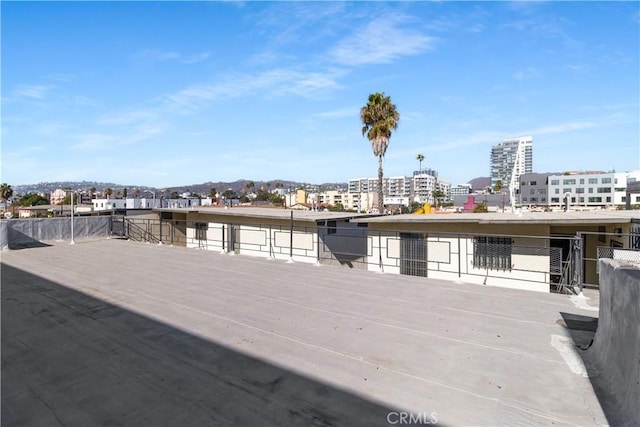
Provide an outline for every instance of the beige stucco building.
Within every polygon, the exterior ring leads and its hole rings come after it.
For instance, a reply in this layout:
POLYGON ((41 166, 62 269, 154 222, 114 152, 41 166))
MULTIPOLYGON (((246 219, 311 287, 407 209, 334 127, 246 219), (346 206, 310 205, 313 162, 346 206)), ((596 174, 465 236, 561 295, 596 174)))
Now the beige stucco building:
POLYGON ((318 264, 333 264, 391 274, 403 274, 491 286, 548 292, 563 286, 598 285, 597 260, 602 257, 640 256, 640 211, 529 212, 525 213, 443 214, 377 216, 342 212, 296 211, 285 209, 242 207, 227 208, 217 207, 205 208, 199 207, 190 209, 155 209, 151 220, 134 217, 130 219, 132 232, 147 240, 227 253, 318 264))

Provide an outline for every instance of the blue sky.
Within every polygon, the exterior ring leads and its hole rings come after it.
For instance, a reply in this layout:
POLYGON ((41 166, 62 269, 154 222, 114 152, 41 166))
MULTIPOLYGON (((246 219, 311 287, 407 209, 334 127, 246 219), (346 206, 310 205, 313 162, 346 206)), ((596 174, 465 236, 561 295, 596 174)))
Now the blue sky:
POLYGON ((423 153, 426 165, 454 184, 489 175, 490 146, 512 136, 534 136, 534 172, 577 170, 640 170, 640 8, 638 2, 92 2, 6 2, 1 3, 2 23, 2 181, 14 185, 63 180, 92 180, 159 187, 241 179, 268 180, 286 179, 320 184, 377 175, 377 163, 367 139, 362 137, 359 113, 369 94, 378 91, 390 95, 400 114, 399 129, 392 135, 384 163, 385 176, 410 175, 418 166, 416 154, 423 153))

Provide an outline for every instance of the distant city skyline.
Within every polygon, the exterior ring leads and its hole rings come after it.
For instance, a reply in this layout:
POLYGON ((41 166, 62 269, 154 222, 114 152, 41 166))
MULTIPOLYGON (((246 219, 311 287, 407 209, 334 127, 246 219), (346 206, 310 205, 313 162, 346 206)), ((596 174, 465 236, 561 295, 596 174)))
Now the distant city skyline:
POLYGON ((640 5, 636 2, 70 2, 2 2, 2 143, 1 180, 14 186, 54 181, 105 181, 161 188, 217 181, 282 179, 316 184, 376 176, 377 163, 367 139, 362 137, 359 111, 370 93, 379 91, 390 95, 400 114, 399 129, 392 135, 384 163, 385 176, 408 176, 418 168, 417 153, 425 155, 422 167, 433 169, 454 185, 490 175, 490 148, 506 139, 530 134, 534 138, 533 171, 604 170, 628 171, 640 169, 640 5))

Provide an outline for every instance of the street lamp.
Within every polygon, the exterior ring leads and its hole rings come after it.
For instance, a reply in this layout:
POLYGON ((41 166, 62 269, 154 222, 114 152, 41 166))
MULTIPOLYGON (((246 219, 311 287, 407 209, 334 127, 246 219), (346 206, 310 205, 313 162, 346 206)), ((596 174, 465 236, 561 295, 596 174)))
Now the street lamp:
POLYGON ((72 190, 71 192, 71 239, 70 243, 71 245, 75 244, 74 235, 74 201, 73 196, 74 194, 72 190))

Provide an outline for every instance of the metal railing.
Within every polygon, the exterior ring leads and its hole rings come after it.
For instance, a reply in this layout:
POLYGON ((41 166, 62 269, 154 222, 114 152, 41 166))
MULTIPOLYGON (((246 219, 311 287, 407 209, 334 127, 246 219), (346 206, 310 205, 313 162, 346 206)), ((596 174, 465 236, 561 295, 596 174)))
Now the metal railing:
POLYGON ((350 224, 346 227, 320 225, 312 226, 227 223, 222 224, 198 221, 143 219, 128 217, 123 219, 125 236, 134 240, 212 250, 223 252, 337 265, 409 275, 486 283, 520 283, 526 287, 529 283, 545 284, 552 289, 562 290, 581 284, 581 273, 576 255, 580 250, 580 240, 572 237, 548 237, 513 235, 489 235, 435 232, 387 231, 372 230, 362 225, 350 224))
POLYGON ((629 262, 640 263, 640 228, 636 228, 627 233, 617 232, 578 232, 578 238, 582 243, 580 252, 578 256, 582 265, 583 277, 582 285, 591 288, 599 288, 599 260, 603 258, 616 259, 629 262), (589 247, 589 252, 584 249, 589 247))

